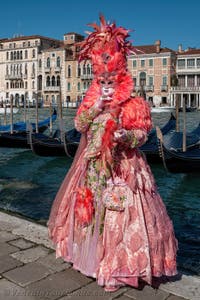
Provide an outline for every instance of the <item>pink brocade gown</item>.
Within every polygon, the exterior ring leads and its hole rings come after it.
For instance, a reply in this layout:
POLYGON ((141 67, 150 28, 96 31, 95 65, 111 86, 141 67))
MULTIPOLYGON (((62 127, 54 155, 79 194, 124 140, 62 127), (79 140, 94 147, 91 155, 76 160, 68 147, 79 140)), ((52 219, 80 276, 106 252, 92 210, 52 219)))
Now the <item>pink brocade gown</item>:
POLYGON ((114 173, 116 178, 122 180, 127 186, 123 210, 115 210, 105 206, 103 195, 110 179, 107 174, 98 155, 107 120, 112 116, 108 113, 96 115, 87 132, 87 140, 62 184, 54 203, 49 222, 49 229, 51 237, 56 245, 56 257, 62 257, 67 261, 73 263, 73 267, 88 276, 96 278, 99 285, 107 287, 119 287, 127 284, 136 287, 140 278, 151 285, 153 276, 158 277, 164 275, 171 276, 176 274, 176 262, 177 242, 175 238, 172 223, 168 216, 165 206, 158 192, 151 170, 143 155, 138 149, 130 145, 130 135, 133 134, 143 144, 147 135, 141 130, 127 132, 129 138, 119 147, 111 150, 116 161, 114 173), (78 226, 74 211, 76 199, 76 188, 87 184, 94 196, 95 210, 91 224, 84 226, 78 226))

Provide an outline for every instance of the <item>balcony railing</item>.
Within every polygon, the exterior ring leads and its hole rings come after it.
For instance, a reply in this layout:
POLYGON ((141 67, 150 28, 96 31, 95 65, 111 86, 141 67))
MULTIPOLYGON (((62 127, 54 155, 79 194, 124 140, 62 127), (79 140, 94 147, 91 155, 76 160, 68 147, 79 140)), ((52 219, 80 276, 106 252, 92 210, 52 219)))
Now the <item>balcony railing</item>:
POLYGON ((44 91, 49 92, 59 92, 60 90, 60 86, 49 86, 47 87, 48 86, 44 87, 44 91))
POLYGON ((168 85, 161 85, 160 89, 162 90, 160 91, 168 91, 168 85))
POLYGON ((61 72, 61 67, 56 66, 55 68, 55 72, 61 72))
POLYGON ((153 92, 154 90, 154 86, 152 85, 149 85, 145 86, 145 91, 148 92, 153 92))
POLYGON ((45 67, 45 72, 50 72, 51 68, 49 67, 45 67))
POLYGON ((189 87, 181 86, 177 86, 175 87, 171 87, 170 91, 173 92, 200 92, 200 86, 189 87))
POLYGON ((91 74, 84 74, 86 75, 82 75, 79 77, 83 80, 92 80, 93 79, 93 75, 91 74))
POLYGON ((23 74, 7 74, 6 76, 5 74, 5 79, 8 80, 14 80, 23 79, 23 74))

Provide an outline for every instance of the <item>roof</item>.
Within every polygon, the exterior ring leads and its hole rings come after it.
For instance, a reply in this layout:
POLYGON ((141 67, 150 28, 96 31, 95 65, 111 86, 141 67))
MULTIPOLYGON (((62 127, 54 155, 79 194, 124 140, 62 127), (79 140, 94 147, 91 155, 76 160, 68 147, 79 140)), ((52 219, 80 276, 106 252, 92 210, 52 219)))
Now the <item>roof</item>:
POLYGON ((17 41, 23 40, 38 39, 48 40, 51 41, 61 42, 63 41, 52 38, 47 37, 39 35, 33 35, 29 36, 20 36, 12 38, 7 38, 2 41, 8 42, 17 41))
POLYGON ((191 55, 200 54, 200 49, 193 48, 189 48, 189 49, 184 50, 181 52, 176 52, 176 54, 182 56, 186 56, 191 55))
MULTIPOLYGON (((150 54, 157 53, 156 48, 158 47, 155 45, 143 45, 141 46, 134 46, 136 50, 136 52, 135 50, 136 54, 150 54), (138 50, 140 51, 137 51, 138 50)), ((160 49, 159 53, 174 52, 175 52, 175 51, 169 48, 165 47, 164 48, 160 47, 160 49)))

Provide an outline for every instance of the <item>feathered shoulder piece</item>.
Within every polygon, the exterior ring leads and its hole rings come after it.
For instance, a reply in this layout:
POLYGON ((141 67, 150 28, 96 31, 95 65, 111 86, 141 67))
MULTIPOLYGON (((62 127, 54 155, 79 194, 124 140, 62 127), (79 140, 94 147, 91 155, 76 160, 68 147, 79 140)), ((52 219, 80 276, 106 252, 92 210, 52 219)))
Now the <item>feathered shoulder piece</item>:
POLYGON ((125 129, 129 130, 136 129, 143 129, 147 131, 148 132, 151 130, 152 126, 151 116, 150 107, 148 103, 141 97, 137 97, 133 98, 132 96, 132 98, 124 103, 121 108, 121 117, 122 125, 125 129))

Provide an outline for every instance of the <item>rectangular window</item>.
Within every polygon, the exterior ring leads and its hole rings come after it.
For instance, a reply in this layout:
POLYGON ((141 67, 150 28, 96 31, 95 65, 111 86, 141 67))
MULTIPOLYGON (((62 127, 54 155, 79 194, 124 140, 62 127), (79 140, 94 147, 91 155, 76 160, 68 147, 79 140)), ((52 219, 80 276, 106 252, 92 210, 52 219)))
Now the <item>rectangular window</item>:
POLYGON ((188 59, 187 62, 187 68, 194 68, 195 66, 195 59, 188 59))
POLYGON ((167 76, 163 76, 162 81, 162 85, 167 85, 167 76))
POLYGON ((141 67, 145 67, 145 60, 141 60, 141 67))
POLYGON ((133 68, 136 68, 137 66, 137 61, 135 60, 134 59, 132 64, 133 68))
POLYGON ((153 84, 153 76, 149 76, 149 86, 152 86, 153 84))
POLYGON ((153 67, 153 59, 149 59, 149 67, 153 67))
POLYGON ((185 59, 178 59, 178 60, 177 64, 179 69, 185 68, 185 59))
POLYGON ((165 58, 164 57, 162 61, 163 65, 163 66, 167 66, 167 59, 165 58))
POLYGON ((187 80, 187 86, 190 87, 194 87, 195 85, 195 76, 193 75, 188 75, 187 80))
POLYGON ((200 58, 198 58, 197 61, 197 68, 200 68, 200 58))

